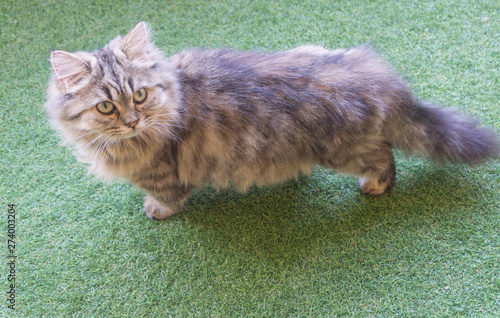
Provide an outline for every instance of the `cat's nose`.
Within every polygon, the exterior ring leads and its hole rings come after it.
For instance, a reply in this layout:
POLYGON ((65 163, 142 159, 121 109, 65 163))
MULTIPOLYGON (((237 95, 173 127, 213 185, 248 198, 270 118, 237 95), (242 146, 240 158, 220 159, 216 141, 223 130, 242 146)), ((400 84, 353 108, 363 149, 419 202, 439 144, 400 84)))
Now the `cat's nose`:
POLYGON ((126 123, 126 127, 127 126, 130 128, 135 128, 138 122, 138 120, 136 120, 126 123))

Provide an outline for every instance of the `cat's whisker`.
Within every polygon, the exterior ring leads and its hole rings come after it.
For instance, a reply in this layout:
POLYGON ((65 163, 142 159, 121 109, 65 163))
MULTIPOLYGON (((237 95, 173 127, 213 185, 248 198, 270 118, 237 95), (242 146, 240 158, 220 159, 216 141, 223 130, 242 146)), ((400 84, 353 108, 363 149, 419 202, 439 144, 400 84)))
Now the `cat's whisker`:
POLYGON ((164 124, 168 127, 174 127, 182 129, 191 130, 188 128, 183 126, 171 124, 170 123, 166 123, 164 124))
MULTIPOLYGON (((75 141, 80 142, 81 142, 86 145, 91 142, 96 142, 93 140, 92 139, 89 143, 89 138, 86 138, 91 135, 95 136, 95 133, 91 132, 84 134, 75 137, 75 141)), ((97 138, 100 136, 98 135, 96 138, 97 138)))
POLYGON ((156 130, 157 132, 165 134, 168 134, 172 131, 168 129, 163 125, 158 124, 160 123, 152 123, 150 126, 156 130))
POLYGON ((91 146, 100 138, 102 137, 102 134, 100 134, 90 142, 84 147, 83 146, 82 150, 85 151, 91 146))
POLYGON ((152 114, 149 118, 155 118, 153 119, 160 118, 165 118, 172 119, 172 117, 176 114, 172 112, 168 113, 166 113, 159 111, 157 112, 152 114))
POLYGON ((201 118, 190 114, 185 113, 193 106, 190 106, 184 109, 180 110, 175 110, 170 112, 164 113, 163 111, 167 109, 170 106, 166 105, 165 105, 159 109, 151 116, 153 117, 157 115, 161 115, 170 116, 174 115, 181 114, 184 116, 192 117, 193 118, 200 119, 201 121, 201 118))
POLYGON ((185 144, 185 142, 177 135, 171 130, 167 129, 167 127, 160 125, 157 123, 153 123, 151 126, 151 128, 158 132, 160 135, 164 135, 164 134, 172 138, 177 142, 181 142, 185 144))
POLYGON ((100 141, 96 148, 93 149, 93 155, 92 157, 94 162, 96 157, 97 158, 100 155, 102 150, 101 149, 102 145, 103 147, 104 141, 106 139, 104 139, 100 141))
POLYGON ((150 117, 147 122, 146 125, 156 125, 159 127, 165 128, 165 132, 170 132, 171 129, 167 129, 170 127, 174 127, 176 128, 190 130, 189 128, 179 125, 172 124, 169 122, 176 122, 178 121, 160 120, 153 120, 157 118, 152 118, 150 117))
MULTIPOLYGON (((201 120, 202 120, 202 118, 189 114, 183 114, 183 116, 186 116, 194 118, 201 120)), ((180 113, 182 113, 181 111, 180 113)))
POLYGON ((104 155, 105 157, 108 153, 109 155, 109 141, 110 141, 112 137, 108 135, 100 142, 94 151, 94 158, 100 155, 104 155))
POLYGON ((86 133, 80 134, 75 138, 79 139, 83 139, 83 138, 88 136, 90 135, 94 135, 97 133, 93 131, 87 131, 86 133))
MULTIPOLYGON (((169 114, 158 114, 154 116, 149 117, 150 120, 155 120, 159 122, 165 122, 170 124, 172 122, 178 122, 180 121, 175 118, 172 118, 171 113, 167 113, 169 114)), ((181 127, 183 126, 178 126, 181 127)))
POLYGON ((202 120, 202 118, 189 114, 185 113, 193 107, 193 105, 190 106, 181 110, 176 110, 176 111, 184 116, 186 116, 202 120))

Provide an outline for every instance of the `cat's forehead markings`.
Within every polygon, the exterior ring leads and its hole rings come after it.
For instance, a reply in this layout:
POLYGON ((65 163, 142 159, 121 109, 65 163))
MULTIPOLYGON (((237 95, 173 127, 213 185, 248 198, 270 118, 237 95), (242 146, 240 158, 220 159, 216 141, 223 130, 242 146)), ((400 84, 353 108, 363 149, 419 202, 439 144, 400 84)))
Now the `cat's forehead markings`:
POLYGON ((122 64, 119 61, 114 54, 104 49, 99 52, 98 57, 99 67, 102 74, 103 81, 109 86, 113 88, 119 94, 124 95, 125 78, 122 64))
POLYGON ((129 78, 127 82, 128 82, 129 87, 132 93, 133 91, 134 93, 134 84, 131 78, 129 78))
POLYGON ((104 89, 103 89, 106 95, 106 96, 109 100, 113 100, 113 96, 112 96, 111 92, 108 87, 105 86, 104 89))

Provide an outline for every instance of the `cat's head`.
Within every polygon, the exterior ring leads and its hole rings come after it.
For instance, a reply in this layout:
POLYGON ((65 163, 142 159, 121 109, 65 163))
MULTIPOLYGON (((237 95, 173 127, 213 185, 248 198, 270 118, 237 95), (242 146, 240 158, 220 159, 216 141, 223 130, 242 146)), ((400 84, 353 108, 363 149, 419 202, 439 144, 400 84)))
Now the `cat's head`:
POLYGON ((168 61, 156 47, 151 43, 147 26, 144 22, 140 22, 124 37, 118 37, 101 49, 91 52, 82 52, 70 53, 62 51, 52 51, 51 56, 53 74, 49 84, 48 97, 46 108, 54 128, 61 132, 66 142, 76 147, 79 152, 109 150, 116 146, 161 139, 170 134, 169 127, 173 127, 178 118, 179 94, 176 76, 168 61))

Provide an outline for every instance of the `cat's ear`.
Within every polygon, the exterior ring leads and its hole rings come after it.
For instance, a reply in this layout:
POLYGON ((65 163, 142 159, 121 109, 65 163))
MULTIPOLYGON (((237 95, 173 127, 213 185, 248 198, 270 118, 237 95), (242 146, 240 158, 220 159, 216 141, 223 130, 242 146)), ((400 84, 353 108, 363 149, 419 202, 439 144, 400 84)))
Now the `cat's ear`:
POLYGON ((51 51, 51 59, 52 67, 59 81, 68 89, 72 87, 79 82, 81 78, 90 74, 90 65, 80 57, 74 54, 63 51, 51 51))
POLYGON ((145 22, 141 21, 124 37, 121 47, 122 50, 128 58, 132 60, 137 59, 148 60, 149 53, 149 48, 150 36, 148 27, 145 22))

